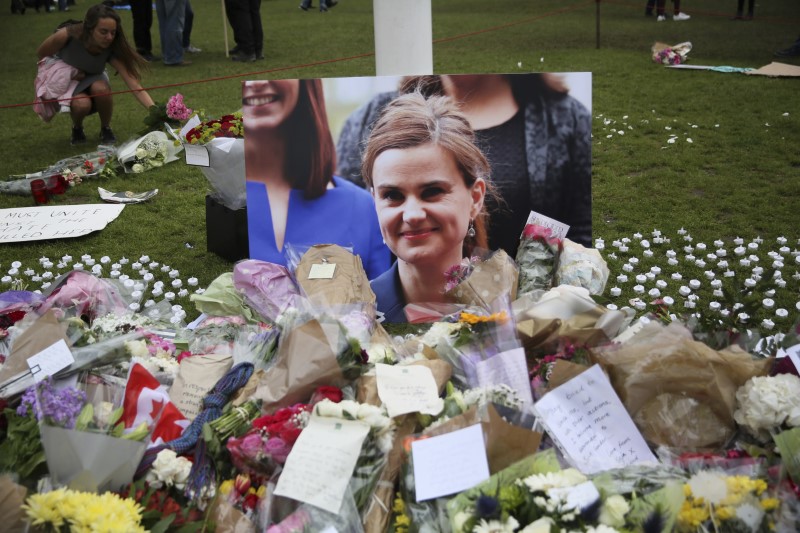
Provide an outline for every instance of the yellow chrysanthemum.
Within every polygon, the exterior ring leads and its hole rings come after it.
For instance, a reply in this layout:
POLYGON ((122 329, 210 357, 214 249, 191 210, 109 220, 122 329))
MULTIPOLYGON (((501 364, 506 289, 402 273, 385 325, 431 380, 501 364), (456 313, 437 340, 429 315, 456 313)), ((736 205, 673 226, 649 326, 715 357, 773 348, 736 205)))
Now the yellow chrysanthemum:
POLYGON ((696 507, 689 505, 684 505, 679 514, 678 518, 681 525, 696 528, 701 524, 710 518, 709 510, 705 507, 696 507))
POLYGON ((780 504, 780 500, 776 498, 765 498, 759 501, 762 508, 766 511, 771 511, 777 508, 780 504))
POLYGON ((405 510, 405 504, 403 500, 400 496, 398 496, 394 499, 393 504, 393 506, 392 511, 396 514, 404 514, 405 510))
POLYGON ((736 516, 735 508, 730 506, 721 506, 716 509, 715 514, 717 518, 724 521, 732 518, 736 516))
POLYGON ((495 322, 502 324, 508 320, 508 314, 504 311, 503 311, 486 316, 481 316, 465 312, 461 312, 459 320, 461 321, 473 325, 480 323, 495 322))
POLYGON ((691 487, 689 484, 684 484, 683 487, 684 496, 687 498, 691 497, 692 496, 692 492, 691 487))

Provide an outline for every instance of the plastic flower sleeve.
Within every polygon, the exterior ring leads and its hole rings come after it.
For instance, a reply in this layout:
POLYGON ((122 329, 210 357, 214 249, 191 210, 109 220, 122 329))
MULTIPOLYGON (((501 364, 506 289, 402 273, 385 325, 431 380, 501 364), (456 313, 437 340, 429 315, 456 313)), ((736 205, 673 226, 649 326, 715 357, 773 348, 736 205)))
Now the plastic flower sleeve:
POLYGON ((563 248, 559 257, 555 278, 556 285, 563 284, 586 288, 590 294, 599 295, 603 293, 609 274, 609 270, 605 261, 597 250, 585 247, 568 239, 564 239, 563 248))
POLYGON ((214 138, 204 145, 209 152, 209 167, 199 166, 201 171, 211 185, 213 198, 226 207, 232 210, 243 209, 247 204, 244 146, 244 139, 238 138, 214 138))
POLYGON ((246 259, 235 264, 233 271, 233 285, 240 293, 244 302, 262 317, 270 321, 274 322, 283 310, 295 304, 299 291, 288 270, 281 265, 253 259, 246 259))
POLYGON ((518 296, 540 289, 547 290, 552 286, 560 252, 563 235, 567 230, 561 231, 550 226, 542 224, 531 213, 534 220, 526 224, 520 239, 520 243, 515 259, 519 269, 518 296))
POLYGON ((477 306, 487 310, 492 310, 515 298, 517 293, 518 271, 516 264, 503 250, 499 250, 482 260, 476 258, 467 265, 462 279, 451 280, 458 282, 452 287, 446 287, 446 295, 456 302, 470 306, 477 306))
POLYGON ((74 270, 60 276, 52 284, 44 294, 45 300, 37 310, 41 314, 53 308, 60 309, 63 317, 86 317, 90 323, 93 318, 111 313, 118 315, 122 315, 130 313, 129 305, 133 303, 139 303, 146 287, 146 283, 142 281, 129 279, 122 282, 118 280, 99 278, 90 273, 83 271, 74 270))
POLYGON ((126 173, 139 173, 163 166, 165 164, 178 159, 176 154, 183 149, 180 144, 176 145, 163 131, 153 131, 143 136, 125 143, 116 150, 116 158, 122 165, 126 173))

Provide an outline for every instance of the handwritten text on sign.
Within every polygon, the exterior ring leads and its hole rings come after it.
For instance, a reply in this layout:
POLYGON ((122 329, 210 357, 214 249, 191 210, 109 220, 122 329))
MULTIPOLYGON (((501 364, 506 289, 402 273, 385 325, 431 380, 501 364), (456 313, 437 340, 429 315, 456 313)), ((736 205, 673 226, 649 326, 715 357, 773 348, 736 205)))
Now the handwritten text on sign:
POLYGON ((68 238, 82 236, 102 229, 109 223, 118 217, 124 208, 124 204, 86 204, 78 205, 46 206, 4 209, 0 210, 0 243, 4 243, 68 238))
POLYGON ((579 375, 548 393, 535 404, 535 411, 542 419, 548 431, 572 460, 576 468, 586 475, 609 469, 642 463, 658 463, 617 395, 599 366, 595 365, 579 375))

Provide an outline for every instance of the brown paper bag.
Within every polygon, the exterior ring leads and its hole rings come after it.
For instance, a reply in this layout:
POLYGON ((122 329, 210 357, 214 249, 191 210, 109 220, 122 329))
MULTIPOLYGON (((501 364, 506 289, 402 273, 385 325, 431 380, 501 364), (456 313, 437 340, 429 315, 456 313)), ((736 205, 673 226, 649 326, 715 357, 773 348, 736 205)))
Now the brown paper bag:
POLYGON ((590 368, 584 365, 573 363, 569 361, 558 359, 553 365, 548 382, 548 389, 551 390, 569 381, 590 368))
POLYGON ((683 326, 673 323, 667 327, 652 321, 626 343, 618 347, 598 348, 593 355, 608 374, 614 388, 647 441, 652 444, 687 449, 713 449, 724 445, 735 431, 734 412, 736 391, 750 377, 767 374, 771 360, 753 360, 749 354, 737 348, 717 351, 700 342, 691 339, 691 335, 683 326))
POLYGON ((14 340, 11 353, 0 371, 0 384, 19 374, 28 372, 27 359, 37 354, 60 340, 64 340, 68 346, 72 346, 66 335, 66 325, 59 322, 55 311, 51 309, 34 322, 14 340))
POLYGON ((27 531, 27 517, 25 512, 21 507, 25 500, 27 493, 26 488, 13 482, 10 476, 3 474, 0 478, 0 517, 2 517, 2 531, 9 533, 23 533, 27 531))
POLYGON ((322 303, 326 305, 341 305, 361 303, 373 304, 377 301, 370 287, 369 282, 359 256, 353 254, 340 246, 332 244, 321 244, 313 246, 304 254, 295 271, 295 278, 307 297, 313 301, 322 303))
POLYGON ((208 355, 197 355, 183 359, 180 364, 178 373, 169 391, 170 399, 189 420, 193 420, 203 410, 202 403, 204 398, 213 388, 216 384, 232 367, 232 356, 225 354, 210 354, 208 355))
POLYGON ((423 434, 429 436, 435 436, 447 433, 479 423, 482 425, 490 473, 493 474, 522 459, 537 452, 541 443, 542 434, 506 422, 497 412, 492 404, 488 404, 483 417, 474 406, 463 414, 433 428, 426 429, 423 434))
POLYGON ((511 300, 517 295, 518 271, 513 260, 501 249, 496 252, 488 259, 476 265, 468 277, 445 294, 458 303, 479 306, 489 310, 493 301, 502 296, 508 295, 511 300))
MULTIPOLYGON (((403 443, 406 437, 414 433, 417 425, 415 414, 408 414, 395 418, 396 428, 394 445, 388 456, 386 465, 378 482, 371 501, 364 515, 363 524, 365 533, 381 533, 387 530, 388 523, 391 517, 392 501, 394 497, 396 481, 401 469, 405 456, 403 449, 403 443)), ((421 360, 410 364, 425 366, 430 369, 434 377, 440 394, 442 393, 452 374, 452 368, 450 364, 441 360, 421 360)), ((357 392, 357 401, 379 406, 381 402, 377 390, 377 381, 374 375, 364 376, 359 380, 357 392)))
POLYGON ((256 529, 255 524, 240 511, 234 507, 226 500, 224 496, 220 496, 215 502, 210 514, 211 520, 215 524, 214 531, 217 533, 255 533, 256 529))
POLYGON ((253 398, 263 400, 262 411, 269 414, 279 408, 308 400, 317 386, 341 383, 344 379, 335 354, 328 341, 325 333, 317 320, 312 320, 285 333, 279 346, 274 365, 266 371, 260 380, 253 398))

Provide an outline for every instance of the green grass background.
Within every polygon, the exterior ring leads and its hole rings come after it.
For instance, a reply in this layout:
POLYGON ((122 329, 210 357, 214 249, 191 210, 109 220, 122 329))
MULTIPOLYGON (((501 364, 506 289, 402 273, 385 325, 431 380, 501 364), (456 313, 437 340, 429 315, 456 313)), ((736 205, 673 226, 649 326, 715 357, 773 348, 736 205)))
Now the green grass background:
MULTIPOLYGON (((643 16, 643 2, 619 1, 610 2, 541 0, 433 0, 434 70, 439 73, 551 71, 591 71, 593 75, 593 235, 610 240, 657 228, 672 236, 683 225, 699 240, 787 236, 797 249, 800 196, 800 78, 782 79, 702 71, 679 71, 660 67, 650 61, 650 46, 656 41, 673 44, 691 40, 690 64, 760 67, 774 60, 772 51, 789 46, 800 34, 800 4, 795 0, 760 1, 756 6, 756 19, 749 22, 730 21, 736 0, 685 0, 689 22, 659 22, 643 16), (597 49, 597 7, 600 11, 600 45, 597 49), (672 133, 679 137, 673 145, 666 142, 672 133)), ((298 0, 264 0, 261 9, 265 33, 264 61, 241 65, 225 58, 221 2, 194 0, 195 22, 192 43, 204 50, 188 68, 169 68, 154 62, 142 81, 150 90, 157 102, 181 91, 189 105, 201 108, 211 117, 240 108, 240 82, 246 79, 360 76, 374 75, 372 1, 343 0, 327 14, 299 11, 298 0)), ((38 270, 38 257, 58 258, 65 254, 139 258, 143 253, 180 271, 182 277, 197 276, 202 287, 233 265, 206 251, 204 206, 208 185, 199 170, 177 161, 156 171, 99 182, 86 182, 53 201, 57 204, 99 203, 96 189, 144 191, 158 187, 160 195, 145 204, 126 207, 118 219, 101 232, 75 239, 0 245, 0 274, 16 259, 38 270)), ((0 176, 35 171, 59 159, 85 151, 69 145, 69 120, 64 115, 44 125, 28 105, 1 108, 0 176)), ((0 13, 3 51, 0 106, 32 102, 37 46, 64 18, 80 18, 89 4, 82 0, 68 13, 0 13)), ((130 95, 115 96, 114 128, 121 141, 140 129, 145 112, 130 95)), ((0 208, 32 206, 30 197, 0 196, 0 208)), ((87 133, 93 140, 99 131, 96 117, 86 120, 87 133)), ((121 11, 123 26, 130 38, 132 27, 130 11, 121 11)), ((155 21, 152 33, 157 54, 159 25, 155 21)), ((114 90, 125 89, 119 78, 111 77, 114 90)), ((781 61, 797 65, 798 58, 781 61)))

